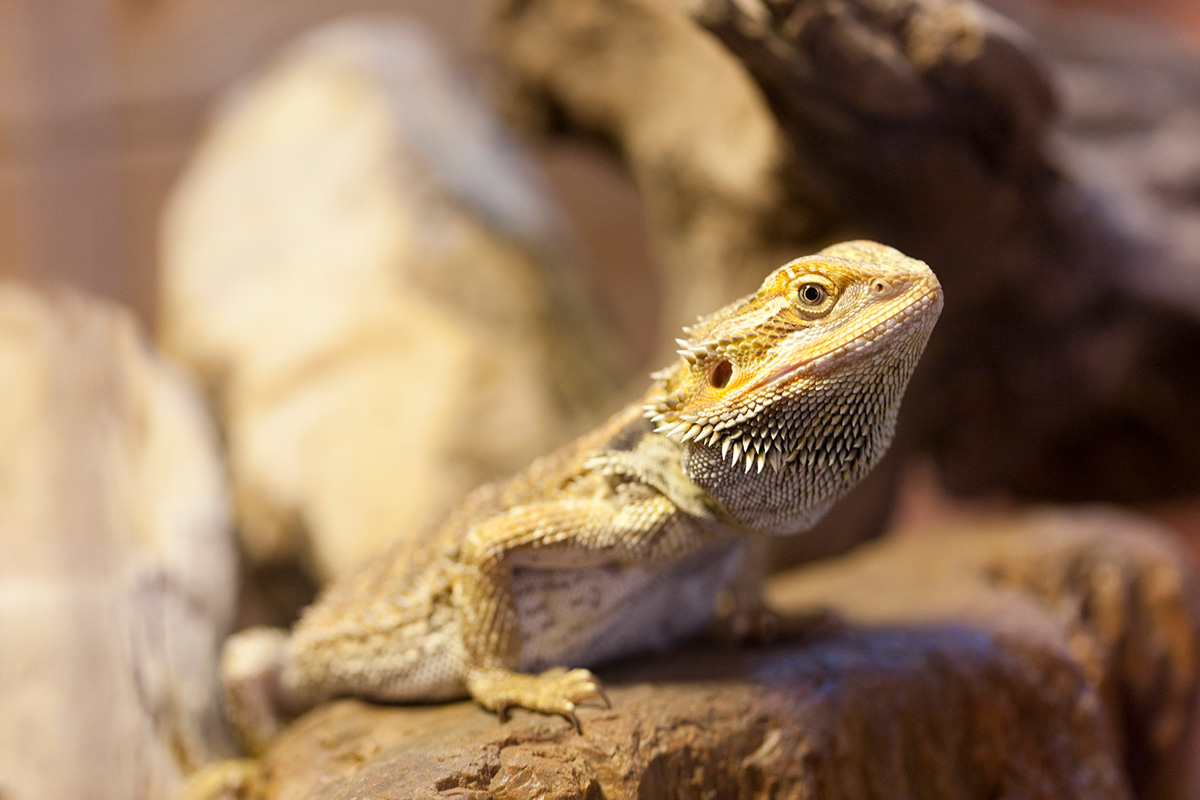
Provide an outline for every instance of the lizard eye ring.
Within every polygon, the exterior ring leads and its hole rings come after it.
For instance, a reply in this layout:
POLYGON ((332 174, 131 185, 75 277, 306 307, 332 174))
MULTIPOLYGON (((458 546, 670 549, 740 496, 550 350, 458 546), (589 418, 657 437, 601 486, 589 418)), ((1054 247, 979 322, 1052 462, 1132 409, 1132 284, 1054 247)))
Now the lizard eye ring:
POLYGON ((722 360, 715 365, 709 375, 709 381, 711 386, 718 389, 724 388, 728 383, 732 376, 733 368, 731 362, 727 360, 722 360))
POLYGON ((825 287, 818 283, 812 282, 801 284, 797 292, 798 297, 801 303, 810 307, 817 307, 823 304, 828 296, 828 291, 825 287))

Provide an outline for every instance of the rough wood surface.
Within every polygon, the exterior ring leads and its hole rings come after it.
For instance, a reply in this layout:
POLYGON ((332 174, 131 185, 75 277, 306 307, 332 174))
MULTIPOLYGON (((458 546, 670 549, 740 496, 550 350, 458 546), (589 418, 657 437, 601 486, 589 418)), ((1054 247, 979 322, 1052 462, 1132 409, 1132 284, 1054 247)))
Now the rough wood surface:
MULTIPOLYGON (((1144 501, 1200 491, 1200 306, 1195 301, 1195 258, 1167 258, 1179 267, 1164 269, 1162 253, 1188 251, 1200 208, 1187 188, 1190 138, 1182 132, 1200 82, 1197 59, 1181 56, 1157 69, 1139 61, 1148 86, 1171 85, 1172 92, 1155 91, 1154 121, 1142 114, 1142 133, 1087 159, 1080 147, 1065 156, 1055 143, 1078 133, 1080 125, 1063 127, 1051 78, 1053 63, 1039 52, 1037 42, 996 12, 963 0, 778 0, 585 0, 569 4, 531 0, 500 3, 493 29, 513 118, 545 133, 601 139, 624 159, 644 193, 673 306, 663 321, 668 329, 695 312, 707 284, 745 291, 779 249, 804 252, 824 236, 868 235, 929 261, 947 288, 947 309, 906 402, 898 451, 926 450, 938 460, 945 483, 963 493, 1000 490, 1035 499, 1144 501), (1176 168, 1175 190, 1158 193, 1157 206, 1139 201, 1147 180, 1176 168), (1136 181, 1105 181, 1099 167, 1119 153, 1121 168, 1143 176, 1136 181), (1175 141, 1157 164, 1137 155, 1137 141, 1175 141)), ((1113 51, 1110 70, 1093 70, 1093 98, 1104 98, 1133 58, 1113 51)), ((1093 62, 1112 36, 1091 41, 1093 62)), ((1146 35, 1141 48, 1153 51, 1155 37, 1146 35)))
POLYGON ((0 281, 0 587, 0 796, 7 800, 46 798, 167 798, 178 790, 182 774, 233 751, 223 729, 215 670, 219 645, 231 626, 236 589, 236 560, 215 430, 191 380, 150 348, 130 313, 65 291, 43 293, 0 281))
POLYGON ((173 199, 164 230, 161 329, 166 347, 197 367, 218 400, 228 444, 238 520, 246 551, 254 562, 304 558, 320 581, 343 573, 394 538, 421 528, 467 491, 548 451, 592 420, 620 384, 565 250, 557 214, 523 153, 475 97, 434 43, 417 29, 398 25, 346 23, 316 31, 247 85, 224 107, 173 199))
POLYGON ((801 640, 754 650, 709 645, 606 671, 614 709, 583 711, 581 737, 564 722, 518 711, 506 725, 469 703, 402 708, 341 701, 314 710, 289 728, 262 760, 254 786, 267 798, 321 797, 617 798, 682 796, 892 798, 1173 798, 1186 796, 1179 764, 1195 694, 1197 587, 1169 536, 1135 517, 1100 512, 1031 514, 979 530, 960 529, 881 544, 843 561, 782 576, 772 589, 777 604, 791 610, 833 609, 840 621, 801 640))
MULTIPOLYGON (((1171 306, 1200 312, 1200 51, 1195 44, 1178 38, 1169 30, 1115 16, 1063 11, 1023 0, 1004 0, 997 4, 1029 32, 1049 61, 1062 108, 1058 130, 1051 143, 1052 153, 1088 194, 1092 209, 1128 235, 1138 245, 1125 276, 1171 306)), ((1188 368, 1200 368, 1195 361, 1188 368)))
MULTIPOLYGON (((1066 135, 1048 79, 1053 64, 1042 57, 1037 43, 1005 18, 975 3, 914 0, 832 0, 820 3, 704 1, 689 10, 738 56, 764 92, 792 145, 812 167, 816 181, 847 217, 872 234, 930 261, 947 287, 947 312, 925 363, 926 391, 911 394, 907 412, 924 427, 922 444, 940 461, 947 484, 964 492, 999 487, 1030 498, 1147 500, 1200 490, 1200 309, 1188 270, 1163 270, 1163 253, 1188 248, 1183 226, 1158 239, 1106 208, 1148 205, 1104 177, 1136 163, 1129 155, 1112 165, 1062 157, 1052 138, 1066 135)), ((1107 81, 1118 89, 1128 54, 1096 37, 1092 50, 1112 52, 1107 81)), ((1174 118, 1162 108, 1194 106, 1194 93, 1176 92, 1162 103, 1154 129, 1166 134, 1174 118)), ((1200 87, 1200 59, 1174 60, 1172 79, 1200 87)), ((1177 217, 1200 218, 1200 206, 1178 192, 1177 217)), ((1187 155, 1176 155, 1173 167, 1187 171, 1187 155)), ((1140 137, 1123 136, 1127 147, 1140 137)))

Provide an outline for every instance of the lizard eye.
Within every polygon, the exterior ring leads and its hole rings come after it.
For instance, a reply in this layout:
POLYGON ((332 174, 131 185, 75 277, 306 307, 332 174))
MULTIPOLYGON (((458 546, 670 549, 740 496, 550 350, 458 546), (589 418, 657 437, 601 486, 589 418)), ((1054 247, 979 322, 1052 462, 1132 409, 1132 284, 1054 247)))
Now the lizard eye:
POLYGON ((710 373, 709 378, 710 384, 715 388, 721 389, 727 385, 732 375, 733 368, 731 363, 727 360, 722 360, 715 365, 710 373))
POLYGON ((801 285, 798 290, 798 298, 802 304, 812 307, 820 306, 824 302, 828 295, 827 290, 821 284, 809 282, 801 285))

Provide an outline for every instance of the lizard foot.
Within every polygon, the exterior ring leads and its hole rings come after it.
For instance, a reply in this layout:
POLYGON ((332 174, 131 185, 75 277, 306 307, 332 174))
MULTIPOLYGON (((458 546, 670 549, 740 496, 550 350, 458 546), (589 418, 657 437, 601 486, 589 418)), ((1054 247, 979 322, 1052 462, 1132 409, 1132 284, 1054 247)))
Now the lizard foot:
POLYGON ((802 638, 811 639, 829 636, 848 627, 850 623, 833 608, 813 608, 803 611, 779 614, 776 619, 775 636, 780 639, 802 638))
POLYGON ((779 615, 764 606, 747 611, 740 611, 720 620, 718 624, 718 637, 742 644, 769 644, 779 637, 781 622, 779 615))
POLYGON ((763 645, 775 641, 780 635, 782 622, 781 617, 768 606, 757 591, 744 593, 730 590, 717 597, 716 616, 710 630, 710 637, 718 642, 742 645, 751 644, 763 645))
POLYGON ((175 800, 240 800, 244 798, 256 796, 255 787, 259 773, 258 762, 253 759, 243 758, 216 762, 200 769, 188 777, 175 800))
POLYGON ((543 713, 561 715, 570 721, 578 733, 582 732, 576 709, 579 704, 592 700, 599 700, 606 708, 611 706, 600 680, 587 669, 568 670, 562 667, 549 669, 538 676, 501 669, 477 670, 467 678, 468 689, 473 698, 485 708, 496 712, 503 722, 510 708, 518 707, 543 713))
POLYGON ((286 631, 260 627, 246 630, 233 635, 225 642, 221 662, 221 676, 225 688, 226 712, 232 727, 243 748, 251 754, 262 753, 281 727, 281 717, 278 700, 280 693, 279 683, 287 639, 286 631))
POLYGON ((828 609, 813 609, 808 611, 791 613, 778 613, 762 604, 748 608, 739 609, 720 615, 713 625, 712 635, 717 641, 732 642, 741 645, 765 645, 782 640, 823 636, 843 627, 845 623, 837 613, 828 609))

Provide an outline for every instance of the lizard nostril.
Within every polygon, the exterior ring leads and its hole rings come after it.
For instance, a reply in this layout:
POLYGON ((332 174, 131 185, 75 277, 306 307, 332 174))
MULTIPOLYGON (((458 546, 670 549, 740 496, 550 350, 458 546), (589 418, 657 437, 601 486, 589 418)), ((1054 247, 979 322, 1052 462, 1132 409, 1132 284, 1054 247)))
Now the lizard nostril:
POLYGON ((709 377, 710 383, 714 388, 724 388, 728 383, 732 375, 733 368, 731 362, 727 360, 722 360, 715 365, 711 372, 709 377))
POLYGON ((883 280, 877 280, 873 285, 873 289, 876 294, 880 295, 886 292, 887 286, 883 280))

